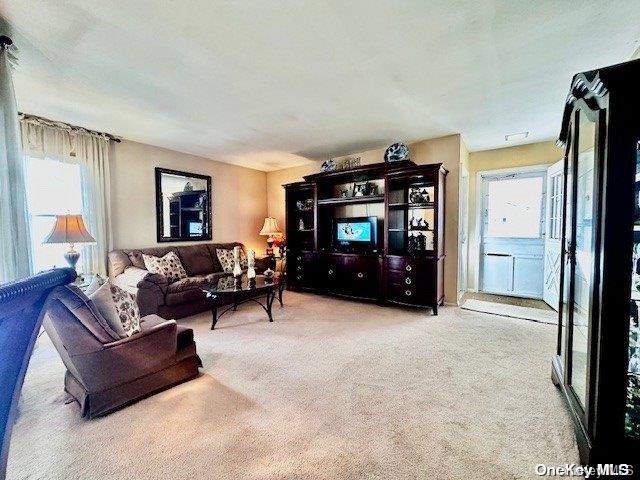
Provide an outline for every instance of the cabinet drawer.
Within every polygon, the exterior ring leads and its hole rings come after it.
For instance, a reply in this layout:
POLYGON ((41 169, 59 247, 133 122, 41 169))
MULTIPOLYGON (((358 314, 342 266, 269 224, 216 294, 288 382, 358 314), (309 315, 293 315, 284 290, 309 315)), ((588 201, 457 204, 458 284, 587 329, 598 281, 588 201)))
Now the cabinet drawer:
POLYGON ((433 264, 431 259, 404 257, 387 257, 387 268, 391 270, 395 270, 414 273, 421 272, 428 268, 433 264))
POLYGON ((424 298, 420 298, 420 290, 415 289, 415 286, 409 286, 397 285, 393 284, 388 286, 388 296, 390 300, 398 301, 403 303, 418 304, 424 303, 424 298))
POLYGON ((397 270, 389 270, 387 273, 387 283, 397 285, 415 286, 418 282, 417 277, 413 272, 409 272, 397 270))
POLYGON ((314 287, 317 266, 316 255, 312 252, 290 252, 289 261, 287 265, 287 270, 291 285, 306 288, 310 288, 314 287))

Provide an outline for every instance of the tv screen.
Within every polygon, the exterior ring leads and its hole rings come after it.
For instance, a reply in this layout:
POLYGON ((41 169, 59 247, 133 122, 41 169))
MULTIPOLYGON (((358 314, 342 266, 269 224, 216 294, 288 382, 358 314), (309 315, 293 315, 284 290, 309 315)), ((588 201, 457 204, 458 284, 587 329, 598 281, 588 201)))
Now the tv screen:
POLYGON ((192 236, 201 236, 203 232, 203 226, 202 222, 189 222, 189 235, 192 236))
POLYGON ((337 235, 337 240, 340 242, 372 242, 372 224, 368 221, 356 221, 352 222, 344 221, 340 221, 336 223, 337 235))

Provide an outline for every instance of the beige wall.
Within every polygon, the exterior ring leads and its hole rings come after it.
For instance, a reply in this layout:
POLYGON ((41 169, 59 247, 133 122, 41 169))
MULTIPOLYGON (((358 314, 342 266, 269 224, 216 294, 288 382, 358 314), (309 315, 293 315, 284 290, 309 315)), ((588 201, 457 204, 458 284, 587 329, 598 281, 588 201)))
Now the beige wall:
MULTIPOLYGON (((452 304, 457 302, 458 236, 458 177, 461 152, 467 148, 461 145, 461 135, 452 135, 444 137, 416 142, 409 145, 411 159, 418 164, 442 163, 449 171, 446 181, 445 208, 445 301, 452 304)), ((321 161, 315 161, 311 164, 267 173, 267 201, 269 215, 276 218, 280 226, 284 229, 284 217, 285 205, 283 184, 302 180, 304 175, 319 172, 321 161)), ((382 162, 385 148, 361 152, 355 152, 349 156, 360 156, 362 165, 373 163, 382 162)))
MULTIPOLYGON (((259 171, 130 141, 125 141, 115 145, 114 160, 111 165, 111 191, 113 248, 125 248, 156 246, 155 176, 155 166, 212 176, 212 210, 213 242, 240 241, 260 254, 266 249, 265 238, 258 235, 267 213, 266 173, 259 171)), ((181 242, 186 244, 195 242, 181 242)))
POLYGON ((468 290, 476 290, 479 286, 477 280, 479 260, 479 231, 477 225, 477 176, 478 172, 547 164, 553 164, 562 158, 563 152, 554 142, 550 141, 505 148, 469 153, 469 231, 468 290))

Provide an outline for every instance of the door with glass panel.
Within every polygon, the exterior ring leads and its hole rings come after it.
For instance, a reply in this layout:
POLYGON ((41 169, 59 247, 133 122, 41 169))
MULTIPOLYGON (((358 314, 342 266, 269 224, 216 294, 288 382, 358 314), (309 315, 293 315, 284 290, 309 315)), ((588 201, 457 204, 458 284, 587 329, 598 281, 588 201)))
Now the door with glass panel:
POLYGON ((546 169, 536 169, 514 173, 488 174, 482 176, 483 201, 482 210, 482 230, 480 280, 480 287, 483 292, 496 294, 534 298, 542 298, 543 289, 544 217, 546 182, 546 169))
POLYGON ((544 271, 543 300, 557 311, 559 304, 561 257, 562 247, 561 243, 562 235, 562 214, 564 202, 564 160, 560 160, 547 169, 546 222, 546 229, 544 239, 544 271))

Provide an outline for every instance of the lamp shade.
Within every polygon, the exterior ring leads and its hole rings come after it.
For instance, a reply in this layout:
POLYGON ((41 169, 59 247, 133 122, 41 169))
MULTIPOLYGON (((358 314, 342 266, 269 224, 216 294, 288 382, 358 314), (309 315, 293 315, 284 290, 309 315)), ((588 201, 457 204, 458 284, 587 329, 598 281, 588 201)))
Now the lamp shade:
POLYGON ((43 241, 43 243, 67 243, 71 244, 80 243, 93 243, 96 241, 87 230, 81 215, 69 215, 56 215, 56 221, 52 230, 49 234, 43 241))
POLYGON ((271 217, 266 217, 262 229, 258 235, 262 235, 271 236, 271 235, 281 233, 280 229, 275 218, 271 217))

